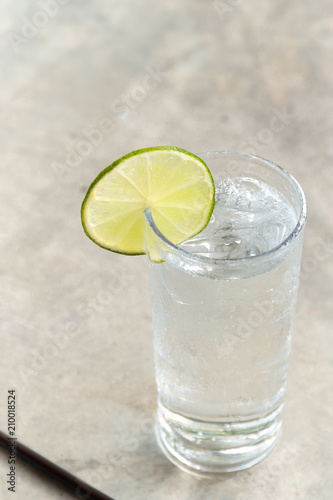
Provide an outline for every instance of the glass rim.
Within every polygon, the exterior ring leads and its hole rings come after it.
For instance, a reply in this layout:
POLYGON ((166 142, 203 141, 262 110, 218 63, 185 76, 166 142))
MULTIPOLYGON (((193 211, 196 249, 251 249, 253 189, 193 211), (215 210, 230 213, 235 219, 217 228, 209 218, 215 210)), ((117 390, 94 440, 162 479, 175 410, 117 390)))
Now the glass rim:
POLYGON ((197 156, 205 161, 205 157, 220 155, 229 156, 227 155, 242 157, 256 160, 267 165, 287 178, 294 187, 298 196, 300 203, 299 216, 296 224, 294 228, 282 242, 278 245, 267 251, 257 255, 234 259, 219 259, 200 255, 200 254, 190 252, 171 242, 158 228, 153 218, 150 208, 147 208, 144 213, 147 222, 154 233, 162 241, 165 246, 184 259, 189 260, 203 264, 223 266, 223 265, 232 263, 241 265, 245 263, 258 263, 274 255, 283 249, 290 246, 291 242, 295 239, 302 230, 305 224, 307 217, 307 204, 304 192, 297 180, 288 172, 277 164, 271 161, 261 157, 247 153, 243 153, 225 150, 223 151, 209 151, 196 154, 197 156))

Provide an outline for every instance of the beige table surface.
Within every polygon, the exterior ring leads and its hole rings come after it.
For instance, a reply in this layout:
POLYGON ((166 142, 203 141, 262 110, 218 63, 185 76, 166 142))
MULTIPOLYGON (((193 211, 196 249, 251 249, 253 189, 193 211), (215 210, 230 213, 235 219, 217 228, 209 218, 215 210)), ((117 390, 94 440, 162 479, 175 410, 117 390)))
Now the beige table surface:
MULTIPOLYGON (((0 211, 1 287, 0 429, 7 430, 7 390, 17 390, 17 435, 20 440, 118 500, 229 500, 332 499, 332 319, 333 237, 332 233, 333 135, 333 6, 330 0, 309 2, 223 0, 219 1, 87 0, 0 1, 1 132, 1 207, 0 211), (102 250, 85 237, 80 224, 80 205, 87 187, 100 170, 120 156, 135 149, 155 145, 175 145, 195 152, 224 149, 252 152, 275 161, 295 175, 304 188, 310 206, 285 408, 283 441, 269 459, 246 471, 223 475, 217 480, 197 479, 183 473, 167 461, 156 444, 153 431, 156 405, 149 292, 145 256, 129 258, 102 250)), ((69 494, 18 463, 16 493, 7 491, 6 476, 8 469, 6 453, 0 452, 0 499, 70 499, 69 494)))

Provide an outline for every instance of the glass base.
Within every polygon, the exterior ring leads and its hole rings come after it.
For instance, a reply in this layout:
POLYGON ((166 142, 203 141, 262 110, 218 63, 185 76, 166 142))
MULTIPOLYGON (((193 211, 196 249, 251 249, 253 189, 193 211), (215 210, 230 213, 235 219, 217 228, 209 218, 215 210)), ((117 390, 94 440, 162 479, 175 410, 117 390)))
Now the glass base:
POLYGON ((272 452, 281 437, 283 404, 268 415, 247 421, 229 422, 205 422, 184 417, 168 410, 159 402, 157 432, 158 442, 163 452, 169 460, 183 470, 199 476, 208 477, 218 473, 238 471, 252 466, 259 462, 272 452))

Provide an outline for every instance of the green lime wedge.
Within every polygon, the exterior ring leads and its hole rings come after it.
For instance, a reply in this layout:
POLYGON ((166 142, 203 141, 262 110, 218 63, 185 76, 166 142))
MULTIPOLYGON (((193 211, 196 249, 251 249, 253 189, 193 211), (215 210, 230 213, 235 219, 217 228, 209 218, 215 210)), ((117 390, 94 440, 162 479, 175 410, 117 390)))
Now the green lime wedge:
POLYGON ((155 147, 135 151, 117 160, 101 172, 91 184, 83 201, 81 212, 82 225, 88 237, 101 247, 123 254, 136 255, 145 253, 144 220, 144 210, 150 208, 154 221, 161 232, 173 243, 177 245, 200 232, 209 222, 214 206, 214 183, 209 169, 201 159, 186 151, 173 147, 155 147))

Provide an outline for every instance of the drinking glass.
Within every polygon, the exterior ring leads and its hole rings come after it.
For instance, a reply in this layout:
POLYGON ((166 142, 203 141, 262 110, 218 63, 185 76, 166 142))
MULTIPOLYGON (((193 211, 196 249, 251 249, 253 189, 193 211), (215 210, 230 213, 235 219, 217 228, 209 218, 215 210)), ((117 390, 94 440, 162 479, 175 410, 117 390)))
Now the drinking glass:
POLYGON ((158 398, 157 439, 165 455, 181 469, 200 475, 234 471, 250 467, 264 458, 274 449, 281 435, 282 415, 298 286, 303 237, 307 212, 305 196, 298 182, 284 170, 270 161, 251 155, 224 151, 199 154, 214 176, 216 205, 210 222, 202 232, 190 240, 177 246, 169 241, 155 224, 152 211, 148 208, 145 213, 146 242, 149 266, 154 337, 154 349, 158 398))

